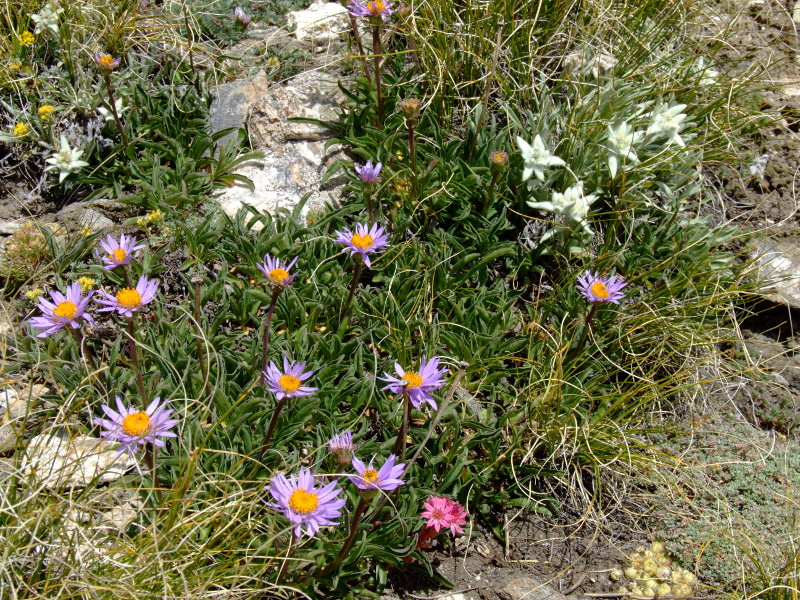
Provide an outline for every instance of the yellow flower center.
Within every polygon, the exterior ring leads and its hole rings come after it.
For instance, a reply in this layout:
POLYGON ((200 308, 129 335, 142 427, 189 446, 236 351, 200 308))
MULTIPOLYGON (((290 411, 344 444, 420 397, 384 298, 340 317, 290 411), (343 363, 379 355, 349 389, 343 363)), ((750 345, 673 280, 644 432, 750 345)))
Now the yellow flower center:
POLYGON ((373 237, 368 234, 362 235, 357 233, 352 235, 351 239, 351 243, 354 247, 365 250, 371 248, 374 242, 373 237))
POLYGON ((112 56, 108 54, 105 54, 98 57, 98 63, 102 66, 108 68, 112 68, 113 66, 114 60, 112 56))
POLYGON ((597 297, 601 299, 607 299, 610 295, 610 294, 605 284, 600 281, 595 281, 590 287, 591 292, 597 297))
POLYGON ((297 489, 291 493, 288 503, 290 507, 294 512, 306 515, 316 510, 319 505, 318 495, 316 493, 307 491, 302 489, 297 489))
POLYGON ((279 383, 280 387, 285 391, 290 392, 294 392, 298 390, 302 381, 297 377, 293 375, 287 375, 285 374, 280 376, 279 383))
POLYGON ((366 6, 367 10, 373 15, 382 15, 386 8, 386 4, 381 0, 371 0, 366 6))
POLYGON ((283 284, 289 277, 289 273, 285 270, 280 268, 274 268, 269 273, 269 279, 279 284, 283 284))
POLYGON ((78 310, 76 304, 70 301, 66 301, 57 305, 53 311, 53 315, 62 318, 66 318, 72 320, 74 319, 76 315, 78 310))
POLYGON ((402 379, 408 382, 407 389, 410 389, 420 387, 422 383, 422 378, 420 374, 416 372, 406 372, 402 379))
POLYGON ((118 248, 110 253, 110 258, 112 261, 121 262, 128 256, 125 250, 121 248, 118 248))
POLYGON ((149 431, 151 423, 149 416, 143 411, 139 411, 125 416, 122 421, 122 429, 125 434, 132 436, 143 436, 149 431))
POLYGON ((142 298, 139 292, 135 289, 130 288, 126 288, 119 291, 116 296, 117 301, 120 307, 127 309, 139 308, 142 303, 142 298))
POLYGON ((363 473, 362 477, 365 483, 373 483, 379 479, 378 473, 375 469, 368 468, 363 473))

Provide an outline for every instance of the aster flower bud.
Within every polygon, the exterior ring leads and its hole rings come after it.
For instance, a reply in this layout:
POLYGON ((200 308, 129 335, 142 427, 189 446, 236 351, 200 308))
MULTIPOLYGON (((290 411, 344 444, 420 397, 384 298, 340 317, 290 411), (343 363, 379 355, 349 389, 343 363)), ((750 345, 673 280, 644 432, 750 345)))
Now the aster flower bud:
POLYGON ((408 98, 399 102, 399 106, 409 124, 413 125, 418 122, 421 109, 421 103, 419 99, 413 98, 408 98))
POLYGON ((234 17, 242 27, 242 28, 246 28, 252 21, 252 16, 245 12, 241 6, 237 6, 234 10, 234 17))

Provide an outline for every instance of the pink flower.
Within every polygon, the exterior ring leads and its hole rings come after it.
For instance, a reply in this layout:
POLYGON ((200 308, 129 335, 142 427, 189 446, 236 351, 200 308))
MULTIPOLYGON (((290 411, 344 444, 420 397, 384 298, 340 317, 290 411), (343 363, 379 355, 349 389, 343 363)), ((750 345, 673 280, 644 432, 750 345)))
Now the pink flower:
POLYGON ((122 233, 118 242, 109 234, 105 240, 101 240, 100 244, 105 254, 97 252, 105 264, 104 269, 111 270, 118 266, 129 264, 134 252, 145 248, 145 244, 136 244, 137 240, 135 236, 128 237, 122 233))
POLYGON ((52 302, 44 298, 38 299, 38 307, 43 315, 28 320, 29 324, 36 329, 44 330, 37 337, 48 337, 68 325, 76 329, 80 327, 79 319, 82 318, 94 326, 94 321, 92 317, 86 310, 88 304, 92 298, 94 292, 90 292, 86 297, 82 296, 80 283, 72 283, 67 289, 66 295, 56 290, 50 292, 52 302))
POLYGON ((343 231, 336 231, 335 243, 341 244, 345 246, 342 252, 348 252, 352 255, 359 254, 367 268, 371 268, 370 254, 382 252, 384 248, 388 245, 388 238, 383 227, 373 224, 371 228, 363 224, 357 224, 353 232, 346 227, 343 231))
POLYGON ((438 534, 441 529, 449 528, 453 536, 465 533, 461 527, 466 523, 466 509, 457 502, 444 497, 436 496, 429 496, 428 500, 423 505, 427 510, 421 513, 422 517, 428 519, 426 527, 433 528, 438 534))

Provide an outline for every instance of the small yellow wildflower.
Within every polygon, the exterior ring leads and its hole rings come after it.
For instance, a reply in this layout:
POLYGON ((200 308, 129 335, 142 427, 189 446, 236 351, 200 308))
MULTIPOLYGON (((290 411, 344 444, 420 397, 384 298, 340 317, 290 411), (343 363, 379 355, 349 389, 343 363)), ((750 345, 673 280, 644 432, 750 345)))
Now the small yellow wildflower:
POLYGON ((23 46, 30 46, 34 42, 35 38, 34 34, 29 31, 24 31, 19 37, 19 43, 23 46))
POLYGON ((55 109, 52 105, 46 104, 38 108, 38 113, 43 122, 44 121, 48 120, 53 113, 55 109))
POLYGON ((81 229, 80 234, 82 237, 87 238, 91 236, 94 232, 92 228, 88 225, 84 225, 81 229))
POLYGON ((13 129, 12 133, 15 137, 20 138, 24 137, 29 131, 30 127, 23 123, 17 123, 13 129))
POLYGON ((9 71, 15 71, 20 69, 22 65, 20 61, 16 60, 12 60, 8 63, 7 67, 9 71))
POLYGON ((78 279, 78 283, 80 284, 82 292, 86 293, 87 292, 93 289, 96 284, 95 280, 89 277, 82 277, 78 279))
POLYGON ((35 300, 44 294, 44 292, 41 288, 36 288, 29 290, 26 294, 26 298, 27 298, 32 301, 37 301, 35 300))
POLYGON ((149 212, 146 216, 147 221, 151 223, 158 223, 164 221, 164 216, 163 212, 158 209, 156 209, 149 212))

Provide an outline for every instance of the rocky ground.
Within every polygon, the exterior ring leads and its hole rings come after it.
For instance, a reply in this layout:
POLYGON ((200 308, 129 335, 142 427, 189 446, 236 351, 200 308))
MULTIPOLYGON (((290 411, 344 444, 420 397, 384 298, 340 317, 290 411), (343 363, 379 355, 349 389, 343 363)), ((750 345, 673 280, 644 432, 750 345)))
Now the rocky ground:
MULTIPOLYGON (((611 595, 626 578, 613 570, 627 567, 636 548, 663 539, 670 554, 698 572, 702 583, 713 587, 736 577, 738 567, 758 561, 746 554, 747 539, 761 549, 763 561, 775 561, 795 538, 794 511, 800 489, 798 431, 800 392, 800 339, 794 329, 796 311, 800 306, 800 284, 794 278, 781 283, 781 293, 741 312, 743 343, 732 343, 726 352, 742 368, 740 376, 708 379, 707 394, 683 414, 693 434, 658 439, 665 451, 681 460, 630 487, 627 494, 603 511, 548 520, 522 511, 503 515, 504 542, 476 524, 469 537, 431 551, 437 572, 454 585, 447 591, 441 579, 429 577, 413 565, 391 572, 391 597, 458 600, 510 600, 611 595)), ((340 33, 349 25, 342 12, 320 3, 294 17, 298 27, 293 36, 275 28, 254 31, 228 55, 245 57, 229 63, 234 80, 219 87, 211 115, 216 128, 247 125, 254 146, 265 154, 241 170, 257 184, 254 193, 239 187, 224 191, 217 200, 224 211, 233 214, 245 203, 266 211, 293 206, 297 199, 311 193, 303 214, 340 199, 341 181, 331 180, 320 188, 322 173, 342 152, 325 148, 324 132, 316 126, 288 121, 289 116, 335 119, 342 98, 336 86, 335 66, 344 52, 340 33), (284 81, 275 80, 277 66, 269 61, 269 47, 292 45, 311 70, 284 81), (330 21, 319 26, 322 11, 330 11, 330 21)), ((768 81, 760 97, 763 110, 777 116, 754 147, 739 171, 708 173, 718 185, 720 217, 767 236, 761 252, 770 256, 765 274, 800 274, 800 250, 796 249, 800 220, 796 206, 800 87, 798 27, 800 11, 787 0, 752 0, 716 5, 706 33, 712 38, 725 29, 736 31, 722 58, 740 58, 748 73, 758 72, 768 81)), ((125 207, 106 201, 51 207, 28 190, 9 187, 0 206, 0 235, 11 236, 33 217, 74 231, 112 227, 130 217, 125 207)), ((0 425, 0 447, 14 438, 16 419, 36 408, 37 393, 21 393, 0 397, 6 413, 0 425)), ((34 457, 52 470, 59 456, 81 455, 79 446, 47 457, 48 440, 40 440, 42 451, 34 457)), ((0 303, 0 330, 17 318, 7 303, 0 303)), ((695 585, 692 593, 705 597, 710 591, 695 585)))

